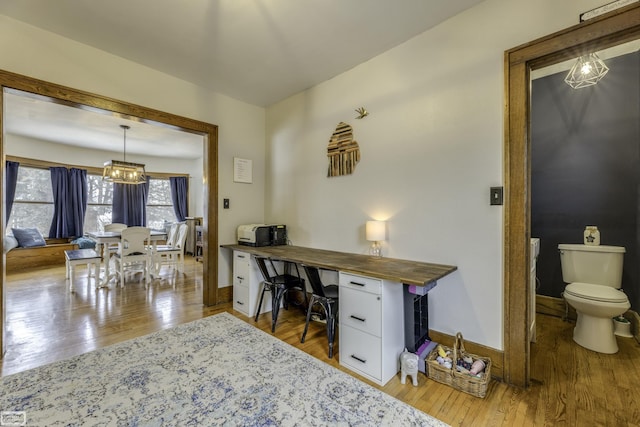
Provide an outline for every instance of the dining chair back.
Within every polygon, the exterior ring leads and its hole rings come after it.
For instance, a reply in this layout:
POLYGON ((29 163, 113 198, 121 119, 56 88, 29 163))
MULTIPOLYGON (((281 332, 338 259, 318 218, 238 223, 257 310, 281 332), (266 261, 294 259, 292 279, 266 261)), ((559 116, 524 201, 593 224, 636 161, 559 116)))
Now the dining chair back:
POLYGON ((116 262, 116 273, 119 274, 121 287, 124 287, 125 279, 125 272, 140 271, 144 273, 145 283, 145 287, 148 286, 151 264, 151 246, 150 229, 146 227, 128 227, 122 230, 118 250, 115 256, 116 262))
POLYGON ((104 227, 104 231, 107 232, 119 232, 128 227, 126 224, 120 223, 111 223, 109 224, 105 224, 104 227))
POLYGON ((177 223, 173 223, 170 227, 167 236, 166 242, 166 246, 174 246, 178 233, 177 234, 178 229, 181 224, 177 223))
POLYGON ((162 266, 163 265, 173 265, 180 271, 184 273, 184 253, 186 240, 188 232, 188 228, 187 224, 177 224, 177 230, 172 245, 160 245, 156 247, 154 254, 154 267, 157 274, 162 266))
MULTIPOLYGON (((120 232, 124 229, 128 227, 126 224, 120 223, 112 223, 104 225, 104 232, 120 232)), ((107 251, 110 257, 117 252, 118 248, 118 243, 112 244, 106 244, 107 251)))

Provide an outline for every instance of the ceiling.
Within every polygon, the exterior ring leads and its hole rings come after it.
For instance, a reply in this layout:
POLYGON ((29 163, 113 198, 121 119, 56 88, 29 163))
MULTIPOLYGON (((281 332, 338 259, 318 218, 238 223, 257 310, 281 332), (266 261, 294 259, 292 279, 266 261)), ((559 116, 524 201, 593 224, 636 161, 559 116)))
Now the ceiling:
MULTIPOLYGON (((250 104, 266 107, 342 73, 400 44, 483 0, 182 0, 120 0, 98 1, 74 0, 1 0, 0 7, 1 14, 118 56, 250 104)), ((122 131, 112 117, 78 110, 70 112, 69 108, 22 97, 9 96, 5 131, 24 134, 24 121, 28 119, 34 137, 51 139, 51 134, 60 142, 81 145, 90 141, 94 148, 113 147, 113 141, 122 131), (56 125, 57 121, 65 122, 65 126, 56 125), (13 102, 18 113, 13 113, 13 102)), ((144 130, 148 125, 135 125, 127 136, 127 150, 135 151, 145 138, 154 138, 155 143, 167 129, 144 130)), ((155 144, 154 152, 162 156, 155 144)))

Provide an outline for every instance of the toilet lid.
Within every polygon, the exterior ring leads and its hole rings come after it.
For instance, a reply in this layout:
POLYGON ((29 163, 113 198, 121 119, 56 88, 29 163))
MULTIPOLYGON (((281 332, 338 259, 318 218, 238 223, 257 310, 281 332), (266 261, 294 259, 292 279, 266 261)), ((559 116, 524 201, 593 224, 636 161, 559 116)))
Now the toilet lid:
POLYGON ((592 300, 606 302, 626 302, 629 300, 623 291, 607 286, 576 282, 570 284, 565 287, 565 292, 571 295, 582 298, 592 300))

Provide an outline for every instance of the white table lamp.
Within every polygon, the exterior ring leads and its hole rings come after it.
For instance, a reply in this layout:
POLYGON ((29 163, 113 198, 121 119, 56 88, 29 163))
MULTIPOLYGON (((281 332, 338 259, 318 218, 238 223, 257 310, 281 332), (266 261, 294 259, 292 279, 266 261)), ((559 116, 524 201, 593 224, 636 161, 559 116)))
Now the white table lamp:
POLYGON ((386 221, 378 221, 372 220, 366 222, 366 240, 373 242, 370 249, 370 254, 376 256, 381 256, 381 246, 379 242, 386 240, 386 221))

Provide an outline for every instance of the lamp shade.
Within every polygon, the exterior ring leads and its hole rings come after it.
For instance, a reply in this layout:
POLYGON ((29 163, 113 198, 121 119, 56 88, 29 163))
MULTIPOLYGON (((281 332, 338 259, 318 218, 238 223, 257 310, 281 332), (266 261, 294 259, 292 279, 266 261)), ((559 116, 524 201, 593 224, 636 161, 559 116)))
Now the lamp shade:
POLYGON ((366 222, 366 240, 371 241, 384 241, 386 238, 386 221, 378 221, 372 220, 366 222))

